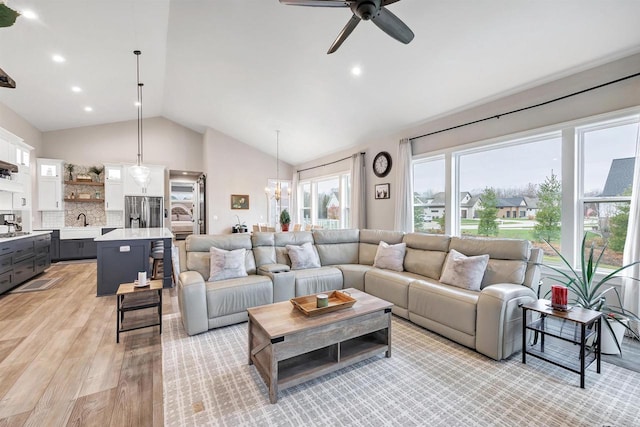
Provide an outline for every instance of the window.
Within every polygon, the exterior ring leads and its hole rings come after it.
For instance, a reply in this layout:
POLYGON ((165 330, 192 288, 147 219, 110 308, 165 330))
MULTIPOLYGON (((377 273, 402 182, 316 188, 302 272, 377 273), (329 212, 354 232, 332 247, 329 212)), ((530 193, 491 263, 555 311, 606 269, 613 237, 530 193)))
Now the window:
POLYGON ((459 179, 460 229, 461 234, 521 238, 540 241, 540 237, 558 242, 560 235, 561 195, 560 190, 561 158, 562 142, 560 132, 525 139, 505 142, 493 147, 465 152, 458 154, 459 179), (545 194, 551 185, 554 194, 545 194))
POLYGON ((290 202, 291 182, 289 181, 280 180, 281 190, 281 197, 279 202, 275 199, 277 180, 273 179, 269 179, 265 190, 268 198, 268 223, 276 228, 279 223, 280 213, 286 208, 290 213, 290 202))
POLYGON ((581 120, 580 126, 567 125, 549 132, 462 149, 451 150, 444 154, 427 158, 415 158, 413 162, 414 180, 414 231, 437 232, 444 228, 445 219, 455 235, 467 234, 530 239, 537 246, 545 249, 545 263, 560 261, 543 241, 550 241, 569 261, 577 264, 579 247, 584 232, 595 231, 589 242, 608 247, 602 262, 603 267, 615 268, 622 264, 632 190, 636 148, 640 133, 639 124, 640 116, 634 113, 608 120, 581 120), (451 161, 451 179, 445 180, 445 162, 451 161), (425 225, 441 219, 442 227, 429 227, 425 225), (454 194, 450 199, 455 206, 446 206, 447 194, 454 194), (563 184, 563 166, 570 168, 563 184), (447 219, 447 212, 458 212, 455 218, 447 219))
POLYGON ((334 229, 347 228, 349 224, 349 210, 350 178, 350 174, 342 174, 338 175, 318 178, 299 183, 300 200, 299 213, 303 223, 306 226, 314 225, 326 229, 334 229))
POLYGON ((623 119, 592 124, 575 129, 578 139, 578 157, 582 159, 580 170, 580 214, 579 227, 584 232, 592 231, 597 232, 588 236, 588 242, 601 247, 608 244, 601 264, 606 267, 618 267, 622 265, 622 255, 624 250, 631 197, 638 130, 638 117, 630 117, 623 119))
POLYGON ((445 161, 443 156, 436 157, 417 160, 413 163, 413 172, 414 180, 413 184, 414 192, 413 198, 414 226, 414 231, 420 232, 439 233, 444 233, 445 180, 445 161))

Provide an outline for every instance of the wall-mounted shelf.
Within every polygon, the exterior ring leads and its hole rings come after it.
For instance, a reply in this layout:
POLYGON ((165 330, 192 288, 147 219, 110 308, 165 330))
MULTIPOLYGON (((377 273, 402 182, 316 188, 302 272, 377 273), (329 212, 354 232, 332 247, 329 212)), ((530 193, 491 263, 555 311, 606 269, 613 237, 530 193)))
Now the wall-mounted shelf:
POLYGON ((77 198, 71 199, 69 198, 65 198, 64 201, 67 202, 89 203, 104 203, 104 199, 103 198, 97 199, 96 198, 90 199, 85 199, 77 198))
POLYGON ((79 181, 65 181, 63 182, 67 185, 78 185, 97 186, 104 186, 104 183, 102 182, 86 181, 87 182, 79 181))

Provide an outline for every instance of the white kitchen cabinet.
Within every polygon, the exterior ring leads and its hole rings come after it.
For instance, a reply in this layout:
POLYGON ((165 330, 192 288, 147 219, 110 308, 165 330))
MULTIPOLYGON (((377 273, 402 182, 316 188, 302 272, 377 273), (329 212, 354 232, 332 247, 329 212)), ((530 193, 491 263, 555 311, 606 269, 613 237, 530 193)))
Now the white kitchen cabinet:
POLYGON ((63 211, 62 193, 62 180, 63 160, 49 159, 37 159, 38 198, 38 210, 43 211, 63 211))
POLYGON ((130 170, 134 165, 124 167, 124 195, 155 196, 164 197, 165 168, 164 166, 144 165, 150 168, 150 178, 146 187, 143 187, 136 183, 130 173, 130 170))
POLYGON ((31 200, 32 200, 31 193, 31 183, 30 168, 23 166, 19 166, 19 172, 12 174, 12 178, 22 185, 22 192, 13 193, 13 210, 31 210, 32 205, 31 200))
POLYGON ((124 211, 124 196, 123 167, 122 165, 111 165, 105 164, 105 210, 110 211, 124 211))

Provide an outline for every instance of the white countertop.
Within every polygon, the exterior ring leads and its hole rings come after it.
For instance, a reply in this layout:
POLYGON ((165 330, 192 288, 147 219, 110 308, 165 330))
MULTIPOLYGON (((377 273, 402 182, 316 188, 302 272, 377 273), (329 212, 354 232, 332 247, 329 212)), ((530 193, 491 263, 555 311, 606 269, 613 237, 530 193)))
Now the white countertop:
POLYGON ((17 240, 26 238, 31 237, 49 234, 52 232, 50 231, 33 231, 28 234, 19 236, 4 238, 0 238, 0 242, 5 242, 17 240))
POLYGON ((172 232, 167 228, 120 228, 122 229, 117 229, 103 235, 99 236, 94 239, 95 242, 104 241, 133 240, 138 239, 156 239, 173 238, 172 232))

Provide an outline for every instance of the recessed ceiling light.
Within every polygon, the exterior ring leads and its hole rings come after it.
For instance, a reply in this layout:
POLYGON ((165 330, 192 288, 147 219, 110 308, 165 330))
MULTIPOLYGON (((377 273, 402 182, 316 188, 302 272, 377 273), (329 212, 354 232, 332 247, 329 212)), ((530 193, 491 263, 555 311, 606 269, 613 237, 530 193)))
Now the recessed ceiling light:
POLYGON ((84 111, 88 112, 92 112, 93 110, 93 108, 89 106, 85 106, 87 107, 84 107, 84 111))
POLYGON ((188 175, 188 172, 184 171, 181 173, 184 175, 188 175))
POLYGON ((76 86, 72 86, 71 89, 74 93, 78 93, 83 91, 82 90, 80 87, 76 86))
POLYGON ((25 10, 20 12, 21 16, 22 16, 27 19, 33 20, 38 18, 37 14, 34 12, 30 10, 25 10))
POLYGON ((351 73, 355 76, 360 76, 362 72, 361 68, 359 66, 355 66, 351 69, 351 73))
POLYGON ((60 55, 56 54, 55 53, 52 57, 53 62, 62 63, 66 61, 65 58, 60 55))
POLYGON ((140 107, 140 105, 141 105, 139 101, 135 101, 137 102, 134 102, 134 106, 136 107, 140 107))

